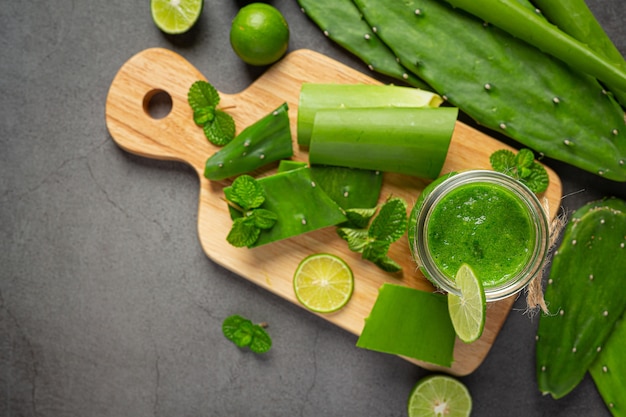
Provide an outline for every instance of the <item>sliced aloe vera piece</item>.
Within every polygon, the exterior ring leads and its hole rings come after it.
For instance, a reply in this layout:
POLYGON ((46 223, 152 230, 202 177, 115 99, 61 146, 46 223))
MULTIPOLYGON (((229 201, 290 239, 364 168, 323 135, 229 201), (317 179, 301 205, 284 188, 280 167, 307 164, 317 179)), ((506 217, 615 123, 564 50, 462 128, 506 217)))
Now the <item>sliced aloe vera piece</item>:
POLYGON ((358 347, 381 352, 400 355, 441 366, 450 367, 453 361, 453 353, 456 335, 448 312, 447 299, 445 295, 423 291, 400 285, 385 283, 380 289, 378 297, 373 308, 365 322, 364 328, 357 342, 358 347))

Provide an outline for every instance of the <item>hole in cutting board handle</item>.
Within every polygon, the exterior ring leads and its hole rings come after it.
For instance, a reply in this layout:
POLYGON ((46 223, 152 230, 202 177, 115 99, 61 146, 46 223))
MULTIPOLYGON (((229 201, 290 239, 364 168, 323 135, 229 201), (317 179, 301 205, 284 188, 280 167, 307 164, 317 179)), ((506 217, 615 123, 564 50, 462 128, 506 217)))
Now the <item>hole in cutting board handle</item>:
POLYGON ((166 117, 172 110, 172 96, 167 92, 160 89, 155 89, 146 94, 143 101, 143 107, 145 112, 153 119, 161 119, 166 117))

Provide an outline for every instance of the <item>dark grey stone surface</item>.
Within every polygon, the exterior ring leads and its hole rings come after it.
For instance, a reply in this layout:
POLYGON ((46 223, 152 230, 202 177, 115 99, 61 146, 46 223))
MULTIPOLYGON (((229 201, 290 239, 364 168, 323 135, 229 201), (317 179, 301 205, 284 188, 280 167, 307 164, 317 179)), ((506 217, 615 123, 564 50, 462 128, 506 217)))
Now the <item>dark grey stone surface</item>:
MULTIPOLYGON (((401 359, 355 348, 356 337, 257 287, 210 261, 199 246, 196 229, 198 181, 191 169, 181 164, 144 159, 124 152, 114 144, 104 124, 105 95, 116 72, 130 56, 148 47, 161 46, 180 52, 221 91, 235 94, 261 75, 262 69, 245 66, 233 53, 228 42, 228 25, 243 1, 207 1, 200 23, 189 34, 177 37, 164 36, 152 23, 148 1, 89 1, 55 0, 46 2, 3 2, 0 14, 0 416, 130 416, 405 416, 405 403, 414 384, 428 372, 401 359), (234 312, 269 323, 274 346, 269 354, 260 357, 234 347, 221 335, 221 320, 234 312)), ((558 401, 540 395, 534 376, 534 337, 538 320, 523 314, 523 302, 519 299, 486 360, 472 375, 462 378, 473 394, 476 416, 609 416, 590 378, 586 378, 570 395, 558 401)), ((612 194, 626 199, 626 187, 553 161, 546 162, 560 173, 564 186, 563 206, 567 213, 592 200, 612 194)), ((292 26, 290 49, 311 48, 368 73, 360 62, 325 38, 300 11, 295 0, 274 1, 292 26)), ((626 54, 626 7, 622 0, 588 0, 590 6, 622 52, 626 54)))

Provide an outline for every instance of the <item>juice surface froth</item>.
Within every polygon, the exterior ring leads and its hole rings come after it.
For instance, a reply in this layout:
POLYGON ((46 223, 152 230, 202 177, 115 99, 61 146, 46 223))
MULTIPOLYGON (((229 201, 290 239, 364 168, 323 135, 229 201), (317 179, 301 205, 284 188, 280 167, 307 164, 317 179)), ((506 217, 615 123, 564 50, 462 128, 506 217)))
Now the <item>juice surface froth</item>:
POLYGON ((535 230, 528 210, 518 196, 500 185, 484 182, 477 182, 463 185, 445 194, 433 209, 427 226, 428 248, 436 265, 444 274, 453 279, 456 272, 463 263, 470 265, 485 287, 501 284, 520 272, 530 259, 535 241, 535 230))

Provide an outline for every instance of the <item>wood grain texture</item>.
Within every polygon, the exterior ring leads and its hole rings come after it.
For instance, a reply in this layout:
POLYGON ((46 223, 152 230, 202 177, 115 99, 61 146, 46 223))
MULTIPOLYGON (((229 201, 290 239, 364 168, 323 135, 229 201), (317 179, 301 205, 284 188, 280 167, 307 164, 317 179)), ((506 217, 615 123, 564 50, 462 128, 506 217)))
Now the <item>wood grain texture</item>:
MULTIPOLYGON (((212 182, 203 177, 204 161, 218 149, 206 140, 201 129, 193 123, 192 112, 187 102, 187 91, 193 82, 207 79, 180 55, 166 49, 156 48, 145 50, 132 57, 122 66, 111 85, 106 102, 106 123, 112 139, 126 151, 149 158, 180 161, 193 167, 197 173, 200 185, 198 219, 198 235, 202 248, 210 259, 245 278, 293 303, 298 304, 293 291, 292 275, 301 259, 314 252, 327 252, 339 255, 349 263, 353 270, 356 282, 353 297, 346 307, 337 313, 320 316, 355 335, 360 334, 377 297, 379 287, 386 282, 432 291, 433 287, 418 270, 409 252, 406 236, 392 245, 389 255, 403 266, 402 274, 387 274, 348 250, 347 245, 329 228, 252 249, 235 248, 227 244, 225 239, 232 223, 223 199, 223 189, 231 180, 212 182), (172 98, 172 111, 162 119, 153 119, 147 111, 149 99, 158 91, 166 91, 172 98)), ((318 53, 308 50, 299 50, 289 54, 272 67, 244 91, 232 95, 220 93, 221 99, 220 107, 234 117, 238 132, 267 114, 284 102, 288 102, 294 146, 294 160, 308 161, 306 149, 298 147, 296 140, 296 118, 300 87, 303 82, 380 84, 376 80, 318 53)), ((427 369, 440 370, 460 376, 473 372, 486 357, 514 302, 512 298, 489 304, 485 329, 482 337, 475 343, 465 344, 457 340, 455 347, 455 361, 451 368, 442 368, 414 360, 409 360, 427 369)), ((493 151, 510 147, 462 123, 457 122, 446 161, 442 173, 457 170, 490 168, 488 158, 493 151)), ((397 174, 385 173, 381 200, 392 194, 404 198, 411 206, 429 181, 397 174)), ((560 204, 562 190, 560 178, 549 168, 550 186, 544 195, 555 213, 560 204)), ((275 172, 276 163, 253 174, 263 176, 275 172)))

